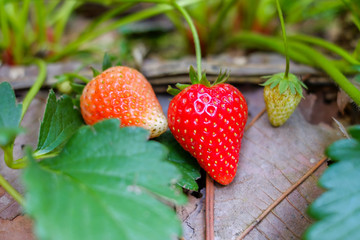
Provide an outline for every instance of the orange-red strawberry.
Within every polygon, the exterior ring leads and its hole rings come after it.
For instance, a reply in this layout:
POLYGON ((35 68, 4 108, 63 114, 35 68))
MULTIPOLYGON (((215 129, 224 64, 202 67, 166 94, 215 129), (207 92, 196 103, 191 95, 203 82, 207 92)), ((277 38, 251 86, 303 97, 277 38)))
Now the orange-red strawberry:
POLYGON ((136 70, 128 67, 120 66, 116 66, 108 69, 89 82, 85 87, 81 96, 80 101, 81 113, 86 123, 91 125, 101 120, 111 118, 117 118, 121 120, 121 126, 138 126, 150 130, 150 137, 152 138, 160 135, 167 130, 167 121, 164 115, 160 104, 150 84, 142 74, 136 70))
POLYGON ((168 115, 169 128, 182 147, 193 155, 197 160, 202 168, 216 181, 224 185, 229 184, 234 179, 237 169, 242 138, 245 124, 246 124, 248 112, 246 101, 240 91, 234 87, 228 84, 221 83, 210 86, 206 86, 202 84, 195 84, 185 88, 172 99, 169 106, 168 115))

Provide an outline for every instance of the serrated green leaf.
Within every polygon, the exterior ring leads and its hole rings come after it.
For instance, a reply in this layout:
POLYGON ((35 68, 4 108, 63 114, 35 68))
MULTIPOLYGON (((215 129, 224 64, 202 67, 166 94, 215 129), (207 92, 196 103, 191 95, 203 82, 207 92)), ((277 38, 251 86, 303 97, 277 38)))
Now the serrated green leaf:
POLYGON ((197 74, 193 66, 190 66, 189 73, 190 80, 192 84, 198 84, 199 82, 199 78, 198 80, 197 74))
POLYGON ((176 140, 173 136, 169 130, 159 137, 155 139, 167 147, 169 151, 168 161, 175 165, 182 174, 182 178, 177 182, 178 185, 184 188, 189 190, 198 191, 198 183, 195 181, 201 177, 200 171, 200 167, 196 159, 191 156, 191 154, 184 150, 181 146, 176 140))
POLYGON ((350 135, 354 135, 356 139, 343 139, 334 143, 327 148, 326 153, 332 160, 338 161, 330 165, 319 180, 319 185, 328 190, 316 200, 311 205, 308 210, 309 215, 317 220, 305 233, 305 239, 328 240, 333 240, 337 239, 348 240, 357 239, 360 234, 360 180, 360 139, 358 139, 360 130, 360 124, 349 130, 350 135))
POLYGON ((50 90, 45 111, 43 120, 41 124, 40 129, 38 144, 35 153, 36 156, 40 156, 46 154, 58 151, 62 148, 67 141, 74 133, 79 127, 83 125, 83 121, 80 113, 73 106, 72 100, 68 97, 64 96, 57 100, 54 91, 50 90))
MULTIPOLYGON (((176 203, 186 203, 186 197, 175 189, 171 183, 176 182, 181 176, 175 167, 166 161, 168 153, 166 148, 158 142, 147 140, 149 135, 148 131, 142 128, 130 127, 120 128, 118 119, 110 119, 93 125, 80 128, 77 132, 68 142, 61 153, 56 157, 46 159, 38 163, 32 160, 24 172, 23 179, 27 191, 26 198, 25 210, 35 221, 36 232, 40 240, 46 239, 61 240, 77 240, 81 239, 94 240, 104 239, 111 240, 125 239, 130 240, 145 239, 149 240, 168 239, 181 234, 181 224, 172 208, 163 203, 163 199, 176 203)), ((32 154, 27 153, 30 159, 32 154)))
POLYGON ((107 69, 112 67, 112 65, 110 57, 107 52, 106 54, 105 52, 102 64, 102 71, 108 70, 107 69))
POLYGON ((22 104, 17 104, 15 94, 11 86, 8 82, 4 82, 0 84, 0 146, 4 146, 13 142, 17 135, 23 132, 23 131, 19 126, 21 118, 22 104))

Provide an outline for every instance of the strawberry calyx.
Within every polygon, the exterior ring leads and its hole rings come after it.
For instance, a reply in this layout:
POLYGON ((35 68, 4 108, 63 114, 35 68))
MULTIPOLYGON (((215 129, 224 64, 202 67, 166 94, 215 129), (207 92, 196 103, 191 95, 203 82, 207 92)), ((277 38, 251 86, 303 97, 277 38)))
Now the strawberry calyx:
POLYGON ((210 87, 214 86, 218 84, 225 83, 229 78, 229 74, 227 71, 223 72, 221 70, 216 80, 212 83, 209 82, 206 76, 206 72, 202 73, 200 80, 193 66, 190 66, 189 75, 191 83, 192 84, 181 84, 179 83, 175 84, 176 88, 174 88, 169 85, 167 91, 170 94, 175 96, 176 95, 186 88, 192 85, 199 84, 205 85, 206 87, 210 87))
POLYGON ((307 88, 307 87, 296 75, 289 73, 287 78, 285 77, 285 73, 279 73, 269 76, 265 76, 262 78, 268 78, 268 80, 262 84, 259 85, 263 86, 267 86, 270 85, 270 89, 274 89, 277 85, 279 88, 279 92, 280 94, 284 94, 288 89, 290 90, 291 94, 295 95, 298 94, 303 98, 302 88, 308 89, 307 88))

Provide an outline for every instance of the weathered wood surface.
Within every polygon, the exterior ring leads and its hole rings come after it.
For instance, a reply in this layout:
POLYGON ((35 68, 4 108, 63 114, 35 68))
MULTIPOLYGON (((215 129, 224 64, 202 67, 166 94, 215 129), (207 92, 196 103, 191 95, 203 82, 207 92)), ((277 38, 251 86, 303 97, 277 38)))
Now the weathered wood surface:
MULTIPOLYGON (((243 139, 238 172, 233 183, 225 187, 215 184, 215 239, 222 240, 236 240, 252 224, 256 223, 260 215, 275 201, 279 198, 315 165, 319 161, 324 158, 323 150, 339 136, 339 132, 322 125, 312 125, 306 122, 298 109, 285 125, 279 128, 271 127, 265 114, 246 132, 243 139)), ((256 224, 255 228, 246 235, 244 239, 300 239, 305 230, 311 223, 305 212, 309 204, 319 196, 322 191, 317 186, 317 179, 326 167, 325 163, 320 168, 280 202, 261 222, 256 224)), ((178 212, 184 223, 184 240, 198 240, 205 239, 204 198, 198 199, 191 197, 190 202, 187 206, 179 208, 178 212)))
MULTIPOLYGON (((221 69, 230 71, 231 76, 228 82, 233 83, 259 83, 264 81, 260 77, 284 71, 285 67, 285 59, 281 56, 276 54, 260 53, 255 53, 248 56, 242 56, 236 57, 228 55, 222 55, 211 58, 204 59, 202 67, 206 72, 209 80, 214 80, 218 75, 221 69)), ((152 84, 157 92, 164 92, 168 84, 183 83, 189 83, 188 71, 190 65, 196 66, 195 59, 187 57, 182 59, 170 61, 166 60, 150 59, 145 60, 140 70, 148 79, 152 84)), ((25 89, 31 87, 36 80, 37 72, 37 67, 33 66, 25 67, 21 66, 17 67, 10 67, 4 65, 0 67, 0 82, 5 81, 10 82, 15 89, 25 89)), ((65 62, 63 63, 52 63, 47 65, 48 72, 45 86, 51 87, 57 82, 55 76, 65 73, 73 72, 82 69, 78 74, 91 78, 92 72, 90 68, 82 65, 77 62, 65 62)), ((325 77, 318 71, 310 67, 301 64, 291 63, 291 72, 303 76, 311 75, 316 77, 316 82, 330 83, 329 79, 325 77)), ((93 65, 99 69, 99 65, 93 65)))

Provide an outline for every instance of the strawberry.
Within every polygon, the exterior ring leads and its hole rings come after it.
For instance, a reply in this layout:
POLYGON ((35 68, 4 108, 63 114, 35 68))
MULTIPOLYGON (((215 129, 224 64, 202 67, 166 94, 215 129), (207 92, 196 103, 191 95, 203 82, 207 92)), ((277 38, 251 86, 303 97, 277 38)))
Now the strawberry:
POLYGON ((214 83, 221 82, 212 86, 200 84, 194 84, 190 86, 180 86, 183 90, 176 95, 170 102, 168 113, 168 119, 169 127, 173 135, 183 148, 196 158, 202 168, 216 181, 224 185, 231 183, 235 176, 237 169, 241 145, 241 141, 248 114, 247 104, 244 97, 238 89, 228 84, 222 83, 224 81, 217 81, 214 83))
POLYGON ((284 73, 279 73, 272 76, 263 84, 264 88, 264 99, 270 123, 275 127, 281 126, 288 120, 291 115, 295 110, 301 99, 303 97, 302 92, 302 87, 307 87, 294 75, 290 73, 286 79, 284 73))
POLYGON ((120 66, 107 69, 90 81, 85 87, 80 99, 80 106, 82 115, 86 123, 91 125, 104 119, 111 118, 117 118, 121 120, 121 126, 138 126, 149 130, 151 139, 160 135, 167 130, 167 121, 160 104, 150 84, 142 74, 136 70, 128 67, 120 66))

